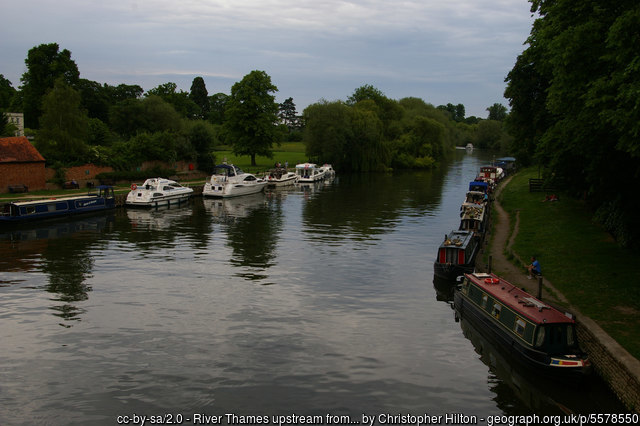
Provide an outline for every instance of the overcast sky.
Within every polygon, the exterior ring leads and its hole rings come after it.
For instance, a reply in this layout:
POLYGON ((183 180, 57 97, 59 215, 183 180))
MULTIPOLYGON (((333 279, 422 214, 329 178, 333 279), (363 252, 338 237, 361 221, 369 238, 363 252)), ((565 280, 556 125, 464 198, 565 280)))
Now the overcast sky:
POLYGON ((418 97, 436 106, 449 103, 465 105, 466 114, 486 118, 486 108, 497 102, 509 107, 503 96, 506 76, 522 51, 533 21, 527 0, 171 0, 23 0, 3 3, 0 30, 0 72, 18 89, 28 50, 43 43, 58 43, 61 49, 70 50, 83 78, 112 85, 137 84, 147 90, 168 82, 175 82, 180 90, 189 91, 193 77, 203 76, 209 95, 220 92, 229 94, 231 86, 253 70, 265 70, 279 90, 276 94, 277 102, 292 97, 299 113, 307 106, 320 100, 346 100, 360 85, 371 84, 390 98, 418 97))

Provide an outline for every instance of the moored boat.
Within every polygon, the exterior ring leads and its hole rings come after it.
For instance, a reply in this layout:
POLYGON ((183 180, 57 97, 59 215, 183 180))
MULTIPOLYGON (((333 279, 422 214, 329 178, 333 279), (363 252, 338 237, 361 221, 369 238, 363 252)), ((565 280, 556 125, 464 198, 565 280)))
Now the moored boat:
POLYGON ((442 280, 455 281, 457 277, 469 272, 473 272, 475 265, 475 260, 478 249, 478 241, 474 236, 473 231, 458 230, 454 230, 445 236, 444 240, 439 247, 434 266, 434 276, 442 280))
POLYGON ((168 206, 182 203, 187 201, 193 193, 193 189, 188 187, 183 186, 175 181, 164 178, 151 178, 146 180, 142 185, 132 184, 131 189, 126 198, 126 205, 130 207, 153 207, 168 206))
POLYGON ((296 173, 298 176, 298 183, 306 183, 313 182, 324 179, 325 175, 325 170, 319 167, 313 163, 304 163, 296 165, 296 173))
POLYGON ((454 305, 458 315, 476 323, 498 344, 504 347, 524 364, 550 377, 562 378, 571 377, 581 377, 591 372, 591 365, 585 353, 579 349, 575 328, 575 321, 570 315, 563 313, 539 300, 494 274, 473 273, 465 275, 460 288, 454 293, 454 305))
POLYGON ((298 179, 298 175, 294 172, 290 172, 285 168, 277 168, 269 171, 268 175, 265 176, 265 180, 267 181, 267 186, 272 187, 279 187, 283 186, 292 185, 296 183, 298 179))
POLYGON ((462 204, 460 213, 461 219, 459 229, 473 232, 475 238, 481 241, 484 237, 486 230, 487 214, 486 216, 487 210, 483 204, 471 203, 466 202, 462 204))
POLYGON ((214 173, 204 185, 203 196, 224 198, 233 197, 257 193, 263 191, 267 184, 267 180, 259 179, 254 175, 243 171, 236 166, 227 164, 220 164, 215 167, 214 173))
POLYGON ((97 186, 87 194, 30 201, 18 201, 7 203, 3 206, 0 215, 0 224, 14 224, 61 217, 94 212, 110 209, 115 207, 115 198, 112 186, 97 186))
POLYGON ((329 178, 334 177, 336 173, 331 164, 326 164, 325 162, 321 168, 321 169, 324 173, 324 178, 329 178))

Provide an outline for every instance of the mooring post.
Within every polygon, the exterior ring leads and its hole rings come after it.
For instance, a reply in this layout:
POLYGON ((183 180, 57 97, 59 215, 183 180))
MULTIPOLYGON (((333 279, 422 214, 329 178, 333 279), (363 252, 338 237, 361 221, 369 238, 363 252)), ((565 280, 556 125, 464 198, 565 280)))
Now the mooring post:
POLYGON ((538 276, 538 287, 537 298, 540 299, 542 298, 542 284, 543 280, 542 276, 538 276))

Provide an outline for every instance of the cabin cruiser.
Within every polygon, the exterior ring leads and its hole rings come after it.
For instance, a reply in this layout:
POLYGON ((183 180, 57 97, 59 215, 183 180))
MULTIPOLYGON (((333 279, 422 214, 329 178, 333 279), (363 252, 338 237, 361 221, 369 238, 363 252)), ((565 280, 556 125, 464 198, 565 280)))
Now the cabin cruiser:
POLYGON ((325 175, 325 169, 322 168, 313 163, 302 163, 296 165, 296 173, 298 176, 298 183, 309 183, 324 179, 325 175))
POLYGON ((126 198, 126 205, 133 207, 157 207, 161 206, 179 204, 188 200, 193 193, 193 189, 188 187, 183 186, 175 181, 164 178, 151 178, 146 180, 142 185, 132 184, 131 189, 126 198))
POLYGON ((265 178, 265 179, 270 187, 277 187, 291 185, 296 183, 298 179, 298 175, 294 172, 290 172, 285 168, 280 168, 272 169, 269 173, 265 178))
POLYGON ((331 164, 323 164, 324 165, 320 169, 324 171, 324 176, 325 178, 329 178, 334 177, 336 173, 331 164))
POLYGON ((222 198, 239 196, 257 193, 263 191, 267 184, 266 180, 256 178, 255 175, 245 172, 236 166, 225 164, 220 164, 215 167, 214 173, 204 187, 203 192, 203 196, 214 197, 222 197, 222 198))

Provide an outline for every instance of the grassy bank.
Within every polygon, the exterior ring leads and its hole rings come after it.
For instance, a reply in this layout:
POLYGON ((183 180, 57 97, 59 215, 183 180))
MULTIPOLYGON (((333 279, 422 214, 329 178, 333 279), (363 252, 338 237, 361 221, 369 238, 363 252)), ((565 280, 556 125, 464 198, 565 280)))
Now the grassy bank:
POLYGON ((215 151, 216 161, 217 164, 221 163, 226 159, 227 162, 235 165, 248 172, 255 173, 263 172, 273 168, 275 161, 284 164, 288 162, 290 168, 295 167, 296 164, 307 162, 309 160, 305 154, 305 148, 302 142, 287 142, 282 144, 274 149, 272 159, 260 156, 256 157, 257 166, 251 166, 251 161, 250 156, 237 156, 232 154, 230 148, 215 151))
POLYGON ((640 296, 638 266, 640 262, 640 253, 631 252, 618 246, 609 234, 591 220, 591 213, 582 202, 559 193, 560 202, 543 202, 546 193, 541 192, 529 193, 528 188, 528 178, 538 178, 537 169, 525 169, 517 174, 502 191, 500 202, 513 221, 518 210, 520 215, 519 230, 512 250, 522 259, 528 260, 531 255, 536 255, 540 261, 544 276, 580 311, 594 320, 636 358, 640 358, 640 296))

